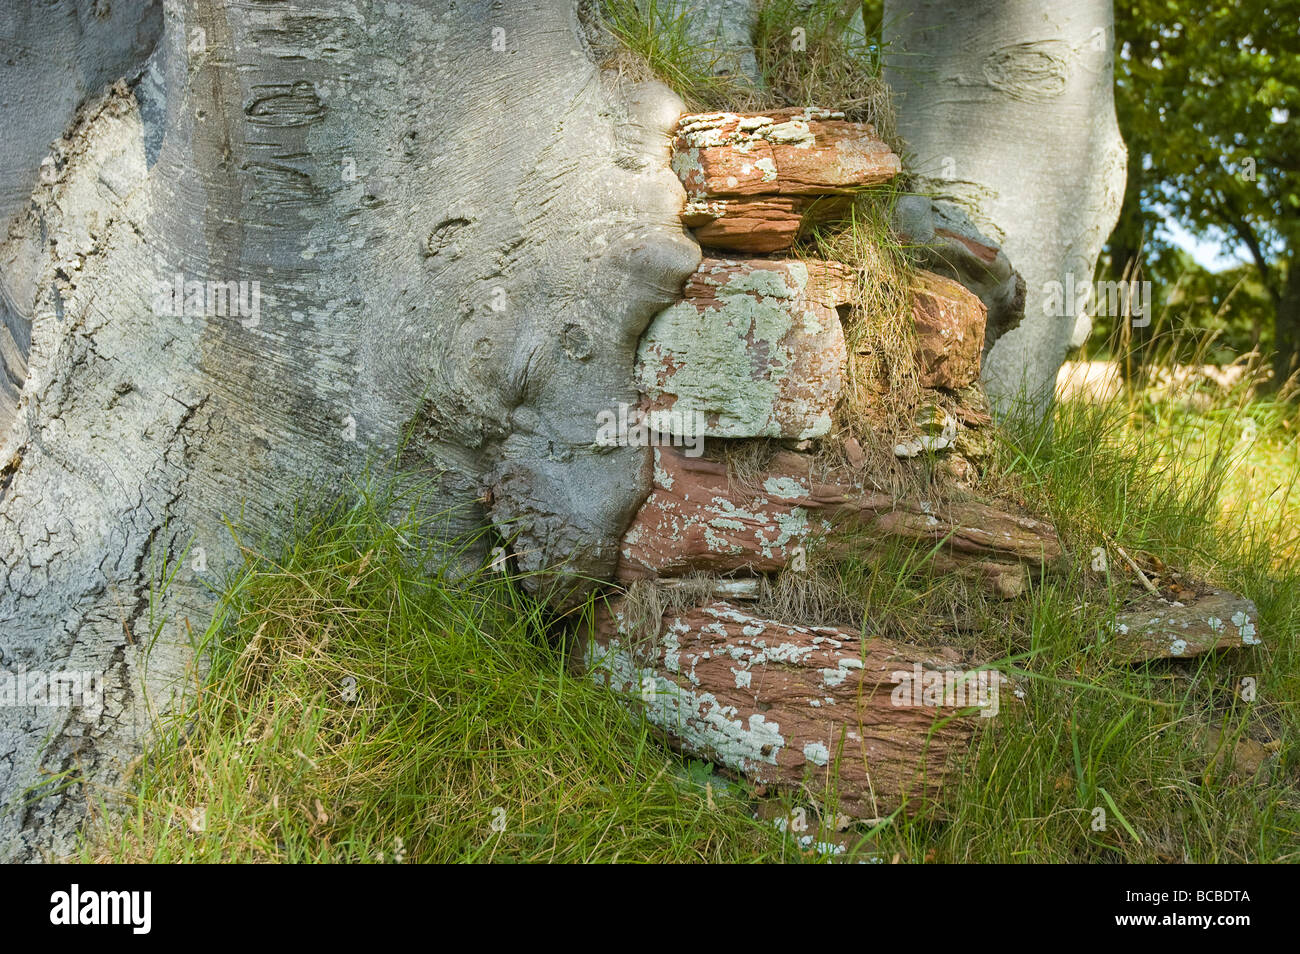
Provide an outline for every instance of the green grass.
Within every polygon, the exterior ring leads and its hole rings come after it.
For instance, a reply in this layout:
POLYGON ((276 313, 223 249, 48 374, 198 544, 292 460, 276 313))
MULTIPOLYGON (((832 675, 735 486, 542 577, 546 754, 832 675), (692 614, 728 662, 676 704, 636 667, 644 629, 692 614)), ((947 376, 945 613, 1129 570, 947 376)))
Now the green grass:
POLYGON ((802 4, 794 0, 762 0, 758 7, 753 39, 759 73, 763 83, 761 108, 815 105, 844 111, 848 120, 873 123, 878 134, 897 151, 901 145, 897 138, 891 92, 882 79, 883 49, 880 43, 879 14, 864 23, 864 32, 857 32, 853 15, 864 6, 843 0, 814 0, 802 4))
POLYGON ((599 23, 610 41, 599 43, 607 66, 618 68, 638 79, 654 76, 679 95, 691 111, 718 109, 761 110, 814 105, 844 111, 848 120, 870 122, 890 146, 899 149, 890 89, 882 80, 882 51, 879 41, 879 14, 858 34, 852 27, 856 4, 842 0, 815 0, 802 4, 789 0, 763 0, 758 4, 751 38, 759 82, 738 72, 733 52, 707 40, 704 31, 692 29, 702 14, 675 0, 604 0, 595 6, 599 23))
POLYGON ((1295 637, 1300 628, 1300 570, 1295 559, 1300 501, 1292 491, 1300 466, 1295 405, 1275 398, 1257 398, 1245 384, 1235 391, 1189 402, 1187 395, 1136 394, 1100 404, 1061 402, 1047 421, 1011 421, 1000 434, 985 486, 1053 518, 1070 553, 1070 565, 1022 598, 1001 604, 954 577, 905 572, 904 555, 868 556, 869 549, 832 565, 812 565, 800 595, 814 594, 796 610, 830 624, 850 623, 908 641, 955 646, 1021 679, 1024 701, 1006 699, 997 718, 981 723, 958 780, 942 801, 909 818, 898 817, 872 835, 868 846, 878 857, 947 862, 1263 862, 1300 860, 1300 668, 1295 637), (1116 544, 1132 554, 1151 552, 1191 576, 1229 588, 1257 602, 1264 645, 1199 658, 1134 665, 1110 652, 1103 638, 1115 609, 1137 589, 1117 568, 1116 544), (1239 746, 1267 755, 1259 775, 1225 755, 1239 746), (1094 546, 1108 549, 1111 575, 1090 572, 1094 546), (1255 420, 1253 443, 1241 441, 1242 423, 1255 420), (1210 729, 1223 734, 1217 749, 1204 741, 1210 729))
POLYGON ((713 45, 700 43, 691 34, 693 15, 688 8, 674 0, 604 0, 599 6, 599 20, 617 47, 605 51, 609 64, 633 73, 635 80, 655 76, 680 96, 690 110, 704 110, 729 106, 749 95, 744 85, 725 72, 726 64, 722 53, 713 45))
MULTIPOLYGON (((90 860, 205 861, 558 861, 772 861, 810 858, 764 820, 804 806, 812 834, 833 809, 791 792, 775 802, 671 752, 635 710, 572 673, 568 660, 580 619, 553 620, 511 580, 489 572, 453 579, 454 554, 410 551, 414 518, 391 522, 392 501, 365 490, 299 524, 292 545, 270 556, 251 550, 204 639, 209 666, 189 707, 160 726, 157 744, 135 767, 126 792, 106 794, 83 856, 90 860)), ((997 718, 980 723, 964 769, 941 803, 844 834, 856 855, 898 861, 1300 861, 1297 631, 1300 627, 1300 580, 1294 559, 1294 501, 1275 493, 1268 511, 1239 511, 1229 499, 1244 460, 1212 454, 1235 434, 1241 412, 1268 422, 1259 442, 1295 466, 1294 417, 1269 402, 1245 403, 1234 413, 1224 406, 1157 413, 1140 401, 1058 405, 1050 426, 1022 423, 1008 428, 992 465, 992 481, 1058 521, 1073 567, 1009 604, 981 597, 958 580, 914 574, 891 561, 850 556, 835 571, 857 593, 862 617, 898 637, 961 646, 1021 677, 1026 699, 1005 701, 997 718), (1264 647, 1136 666, 1113 657, 1098 636, 1122 589, 1084 570, 1102 533, 1132 551, 1145 550, 1257 601, 1264 647), (1249 736, 1270 754, 1259 778, 1215 760, 1199 741, 1207 725, 1222 730, 1229 746, 1249 736), (1246 678, 1256 681, 1253 702, 1241 697, 1246 678)))
POLYGON ((1296 634, 1300 627, 1300 579, 1295 560, 1296 500, 1287 493, 1296 471, 1293 409, 1235 394, 1199 411, 1144 399, 1059 404, 1049 422, 1011 425, 993 469, 1035 509, 1053 516, 1075 561, 1071 572, 972 627, 961 636, 990 655, 1031 655, 1016 666, 1028 679, 1025 705, 1007 707, 981 735, 942 824, 933 817, 903 821, 879 846, 914 858, 923 850, 944 861, 1037 861, 1220 862, 1300 860, 1300 750, 1296 708, 1300 695, 1296 634), (1085 572, 1093 547, 1106 545, 1103 533, 1130 551, 1148 550, 1177 566, 1257 601, 1265 646, 1202 658, 1133 666, 1111 657, 1098 639, 1112 602, 1128 589, 1125 583, 1108 590, 1085 572), (1206 725, 1221 729, 1231 744, 1252 737, 1272 753, 1260 777, 1214 764, 1199 739, 1206 725), (1276 485, 1250 468, 1251 457, 1236 442, 1239 421, 1246 413, 1271 423, 1261 444, 1270 448, 1276 485), (1244 480, 1256 480, 1256 491, 1273 490, 1267 508, 1245 508, 1232 492, 1244 480), (1106 810, 1107 830, 1093 831, 1094 811, 1106 810), (1255 700, 1242 699, 1245 679, 1255 681, 1255 700))
POLYGON ((451 580, 454 555, 437 550, 415 555, 406 542, 419 537, 413 519, 389 522, 390 501, 365 490, 357 497, 300 522, 292 546, 271 556, 249 551, 247 566, 231 583, 202 647, 211 663, 190 706, 160 725, 158 743, 133 770, 127 793, 101 793, 98 823, 84 851, 88 860, 251 862, 262 861, 728 861, 788 857, 796 852, 770 826, 754 820, 747 804, 660 745, 642 719, 568 670, 565 637, 514 581, 488 572, 451 580))

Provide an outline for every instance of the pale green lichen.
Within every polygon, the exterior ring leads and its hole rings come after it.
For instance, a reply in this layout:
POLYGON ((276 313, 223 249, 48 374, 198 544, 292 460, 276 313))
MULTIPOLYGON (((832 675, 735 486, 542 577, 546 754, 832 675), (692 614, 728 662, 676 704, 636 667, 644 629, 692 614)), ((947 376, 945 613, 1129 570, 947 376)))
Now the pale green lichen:
POLYGON ((810 148, 814 145, 815 139, 809 128, 806 120, 794 119, 782 123, 773 125, 764 132, 764 138, 773 143, 791 145, 801 148, 810 148))
POLYGON ((674 151, 670 164, 673 171, 693 195, 698 198, 705 198, 704 194, 694 191, 704 183, 705 175, 698 149, 682 149, 674 151))
POLYGON ((638 348, 637 383, 641 390, 655 400, 668 393, 677 397, 673 407, 685 421, 702 412, 709 424, 706 433, 715 436, 779 435, 773 412, 779 392, 776 382, 764 373, 756 375, 754 346, 762 344, 773 357, 776 374, 781 372, 791 361, 779 344, 792 325, 789 315, 776 305, 765 305, 748 296, 733 296, 723 308, 701 310, 684 301, 662 311, 647 330, 638 348))
POLYGON ((725 766, 744 773, 761 782, 771 780, 761 766, 777 764, 777 754, 786 745, 778 723, 767 721, 763 715, 755 713, 748 716, 748 725, 739 719, 736 708, 721 705, 712 693, 693 691, 637 662, 618 640, 611 640, 607 649, 592 640, 588 644, 584 657, 588 672, 597 678, 604 677, 615 691, 639 696, 645 706, 648 721, 680 738, 686 748, 695 753, 715 758, 725 766))
POLYGON ((679 637, 687 633, 690 629, 680 620, 676 620, 667 628, 662 637, 664 661, 665 668, 672 672, 680 672, 680 646, 679 637))
POLYGON ((846 117, 844 112, 815 106, 809 106, 804 108, 802 116, 806 120, 815 120, 837 119, 842 120, 846 117))
POLYGON ((714 529, 706 524, 703 529, 706 546, 710 552, 720 554, 738 554, 744 551, 743 545, 738 542, 734 542, 714 531, 714 529))
POLYGON ((823 679, 823 684, 828 688, 840 685, 845 681, 848 675, 848 670, 824 668, 821 672, 823 679))
POLYGON ((801 440, 815 439, 823 436, 830 432, 832 424, 831 416, 828 411, 821 411, 810 425, 798 433, 797 437, 801 440))
POLYGON ((810 307, 795 306, 808 282, 807 265, 792 261, 777 268, 745 270, 729 276, 717 288, 718 307, 699 309, 684 302, 662 311, 644 335, 638 354, 638 385, 655 400, 672 394, 675 408, 685 416, 704 413, 708 435, 721 437, 790 436, 806 439, 823 436, 831 430, 831 411, 836 389, 810 390, 805 382, 789 380, 797 364, 797 350, 808 346, 800 334, 816 338, 824 332, 819 315, 810 307))
POLYGON ((718 517, 708 521, 709 526, 721 530, 726 530, 743 531, 746 526, 740 521, 728 518, 718 517))
POLYGON ((763 297, 792 299, 800 295, 808 283, 808 271, 805 262, 791 261, 775 267, 761 268, 757 267, 738 272, 720 289, 719 295, 756 294, 763 297))
POLYGON ((807 486, 801 481, 792 477, 772 477, 765 480, 763 486, 765 491, 771 495, 785 499, 795 499, 805 496, 808 492, 807 486))
MULTIPOLYGON (((817 650, 812 646, 805 646, 793 643, 784 643, 773 647, 767 648, 756 654, 751 664, 756 666, 770 662, 778 662, 799 663, 807 656, 817 650)), ((761 645, 760 641, 756 641, 756 645, 761 645)))
POLYGON ((775 537, 770 539, 765 531, 769 528, 759 528, 756 532, 756 538, 765 556, 771 558, 775 549, 783 549, 793 541, 802 540, 808 535, 809 528, 806 510, 800 507, 795 507, 788 513, 777 513, 772 515, 771 529, 775 531, 775 537))
POLYGON ((826 745, 820 742, 807 743, 803 748, 803 753, 806 759, 819 766, 824 766, 829 763, 830 754, 826 745))
POLYGON ((709 218, 714 219, 725 216, 728 204, 726 199, 691 199, 686 204, 682 213, 683 219, 709 218))
POLYGON ((674 479, 668 471, 663 467, 661 453, 660 449, 656 447, 653 451, 654 479, 654 483, 658 486, 666 490, 671 490, 674 485, 674 479))

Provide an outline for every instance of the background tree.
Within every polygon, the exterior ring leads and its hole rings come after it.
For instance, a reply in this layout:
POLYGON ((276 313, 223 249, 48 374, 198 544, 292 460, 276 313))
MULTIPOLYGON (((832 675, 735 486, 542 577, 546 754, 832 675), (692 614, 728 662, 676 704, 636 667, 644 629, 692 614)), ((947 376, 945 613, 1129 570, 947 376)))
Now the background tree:
MULTIPOLYGON (((1300 127, 1294 112, 1300 104, 1300 4, 1293 0, 1271 0, 1258 4, 1215 3, 1202 0, 1116 0, 1116 105, 1121 129, 1130 151, 1130 173, 1119 223, 1110 239, 1107 269, 1116 277, 1132 262, 1158 285, 1158 296, 1168 301, 1184 272, 1198 270, 1159 233, 1158 225, 1170 215, 1199 238, 1243 247, 1272 315, 1272 329, 1259 327, 1259 308, 1251 309, 1251 280, 1237 293, 1251 344, 1271 344, 1276 350, 1274 368, 1278 383, 1295 371, 1300 350, 1300 270, 1295 267, 1300 241, 1300 127)), ((1245 277, 1235 271, 1218 280, 1196 277, 1182 281, 1182 302, 1189 286, 1200 286, 1216 307, 1190 319, 1214 322, 1224 296, 1245 277)))

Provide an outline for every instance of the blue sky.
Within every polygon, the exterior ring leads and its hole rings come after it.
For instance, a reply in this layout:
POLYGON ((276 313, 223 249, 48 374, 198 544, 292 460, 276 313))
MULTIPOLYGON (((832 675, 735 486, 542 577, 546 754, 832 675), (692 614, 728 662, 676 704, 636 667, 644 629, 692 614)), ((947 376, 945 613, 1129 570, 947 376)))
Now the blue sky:
POLYGON ((1171 242, 1189 252, 1195 261, 1208 270, 1217 271, 1249 261, 1247 249, 1239 243, 1223 243, 1199 238, 1191 234, 1172 218, 1166 218, 1160 229, 1171 242))

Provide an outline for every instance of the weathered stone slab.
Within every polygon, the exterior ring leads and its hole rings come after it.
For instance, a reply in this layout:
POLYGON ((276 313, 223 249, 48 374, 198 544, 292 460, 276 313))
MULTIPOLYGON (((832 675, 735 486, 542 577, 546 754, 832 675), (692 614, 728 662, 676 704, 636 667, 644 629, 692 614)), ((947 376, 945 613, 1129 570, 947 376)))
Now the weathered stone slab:
POLYGON ((959 282, 922 270, 918 275, 913 300, 913 315, 918 341, 918 363, 921 373, 920 382, 923 387, 955 390, 973 384, 979 377, 987 311, 983 302, 959 282))
POLYGON ((831 412, 839 396, 847 361, 846 341, 834 306, 849 297, 851 270, 836 263, 782 259, 705 259, 685 286, 684 300, 659 313, 645 331, 638 349, 635 376, 638 387, 645 396, 648 423, 662 433, 678 433, 684 421, 703 415, 705 435, 720 437, 785 437, 802 439, 823 436, 831 427, 831 412))
POLYGON ((866 185, 887 181, 900 171, 901 162, 877 136, 870 125, 846 122, 840 113, 812 108, 778 110, 762 114, 714 113, 682 116, 674 142, 672 165, 687 190, 688 202, 682 221, 694 229, 701 244, 750 252, 769 252, 790 246, 803 223, 839 208, 817 198, 848 194, 866 185))
POLYGON ((1117 650, 1138 662, 1164 658, 1183 658, 1219 650, 1259 645, 1261 641, 1257 633, 1258 609, 1252 601, 1222 590, 1209 590, 1188 603, 1151 595, 1116 617, 1113 636, 1117 650))
POLYGON ((996 241, 981 232, 965 211, 955 204, 921 195, 899 196, 894 208, 893 226, 900 239, 909 243, 925 268, 958 281, 980 298, 988 310, 983 346, 986 354, 998 338, 1018 326, 1023 319, 1026 293, 1025 282, 1016 272, 996 241))
POLYGON ((815 108, 785 109, 759 114, 716 113, 684 115, 679 121, 674 142, 673 166, 691 198, 763 194, 816 195, 850 191, 862 186, 887 181, 901 170, 900 160, 876 135, 871 125, 844 121, 843 114, 815 108))
POLYGON ((683 215, 683 224, 694 229, 694 235, 702 246, 720 248, 747 253, 769 253, 787 249, 793 244, 803 226, 837 215, 845 209, 845 201, 839 197, 769 196, 754 196, 702 199, 689 202, 683 215))
POLYGON ((935 569, 974 574, 1000 596, 1016 596, 1032 578, 1062 557, 1061 544, 1051 524, 977 500, 933 504, 862 491, 848 478, 831 482, 813 480, 811 459, 793 452, 777 454, 754 487, 735 486, 729 479, 725 462, 707 457, 690 458, 670 447, 655 448, 652 491, 623 538, 617 575, 622 580, 680 576, 697 570, 716 574, 776 572, 789 564, 797 548, 844 546, 835 530, 869 528, 883 544, 893 539, 942 548, 935 558, 935 569))
POLYGON ((854 817, 877 818, 937 794, 968 745, 978 705, 982 714, 996 715, 1000 680, 994 672, 971 677, 954 649, 924 650, 879 637, 863 640, 856 630, 790 625, 753 616, 726 602, 714 602, 681 612, 664 614, 659 633, 638 633, 619 602, 599 616, 584 660, 591 677, 643 703, 648 718, 685 751, 717 762, 760 784, 807 788, 817 796, 832 786, 839 792, 839 810, 854 817))

